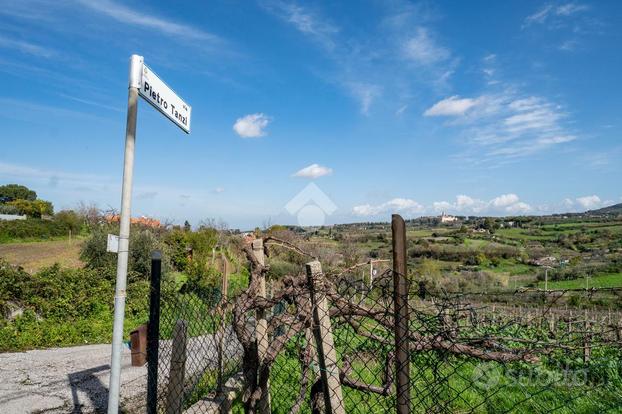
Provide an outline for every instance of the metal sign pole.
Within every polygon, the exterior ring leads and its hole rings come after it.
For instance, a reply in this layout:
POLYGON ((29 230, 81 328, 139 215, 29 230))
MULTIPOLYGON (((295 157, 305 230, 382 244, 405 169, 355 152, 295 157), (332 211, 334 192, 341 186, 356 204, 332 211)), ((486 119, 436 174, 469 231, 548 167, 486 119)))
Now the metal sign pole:
POLYGON ((137 116, 137 106, 138 92, 140 88, 143 64, 143 57, 133 54, 130 59, 128 108, 127 117, 122 193, 117 271, 115 292, 113 333, 108 405, 108 414, 117 414, 119 407, 119 399, 122 347, 126 293, 128 256, 129 246, 132 183, 135 145, 135 140, 137 116))

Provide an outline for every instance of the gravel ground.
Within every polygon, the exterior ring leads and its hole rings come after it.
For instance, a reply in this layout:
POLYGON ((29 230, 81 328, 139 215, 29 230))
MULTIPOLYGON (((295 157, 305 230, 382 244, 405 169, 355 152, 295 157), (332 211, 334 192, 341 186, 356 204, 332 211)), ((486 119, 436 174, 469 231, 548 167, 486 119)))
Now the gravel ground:
MULTIPOLYGON (((111 344, 101 344, 0 354, 0 414, 39 413, 97 413, 106 412, 107 405, 111 348, 111 344)), ((128 413, 144 412, 146 391, 147 373, 146 367, 132 367, 130 350, 124 347, 122 363, 121 384, 121 407, 128 413)), ((187 343, 186 386, 191 388, 207 370, 217 369, 216 339, 212 334, 189 338, 187 343)), ((224 356, 226 364, 233 364, 241 359, 242 349, 231 327, 226 330, 224 356)), ((159 385, 167 384, 168 375, 168 362, 171 352, 171 340, 161 340, 160 345, 160 356, 159 385)))
MULTIPOLYGON (((109 380, 111 344, 94 345, 0 354, 0 413, 98 413, 107 411, 107 392, 109 380)), ((121 386, 122 406, 130 412, 144 404, 144 398, 146 387, 146 367, 131 367, 129 348, 124 348, 122 363, 121 386)))

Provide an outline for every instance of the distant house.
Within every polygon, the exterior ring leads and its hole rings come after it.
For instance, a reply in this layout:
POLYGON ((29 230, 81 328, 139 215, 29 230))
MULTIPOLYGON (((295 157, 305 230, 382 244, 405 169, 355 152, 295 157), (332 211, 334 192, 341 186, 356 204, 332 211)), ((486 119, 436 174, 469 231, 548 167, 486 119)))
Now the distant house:
POLYGON ((13 220, 26 220, 28 216, 24 215, 20 215, 4 214, 0 214, 0 220, 12 221, 13 220))
MULTIPOLYGON (((149 227, 154 228, 161 228, 161 223, 159 220, 143 216, 140 217, 131 217, 131 224, 138 224, 149 227)), ((107 215, 105 218, 108 223, 114 223, 120 221, 120 215, 107 215)))
POLYGON ((538 266, 544 266, 551 267, 556 266, 558 262, 557 258, 556 258, 552 256, 545 256, 531 261, 530 264, 538 266))
POLYGON ((440 222, 443 223, 452 223, 458 221, 458 218, 454 216, 450 215, 446 215, 443 211, 440 217, 440 222))
POLYGON ((250 244, 256 237, 254 233, 252 232, 244 232, 242 236, 245 244, 250 244))

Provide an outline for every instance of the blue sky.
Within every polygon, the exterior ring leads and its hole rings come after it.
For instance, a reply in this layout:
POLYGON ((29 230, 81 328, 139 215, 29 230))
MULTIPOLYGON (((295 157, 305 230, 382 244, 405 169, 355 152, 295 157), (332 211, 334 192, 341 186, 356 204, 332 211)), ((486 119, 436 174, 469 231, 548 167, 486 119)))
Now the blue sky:
POLYGON ((388 219, 392 211, 408 217, 441 213, 507 215, 586 210, 621 201, 622 51, 622 3, 618 1, 578 2, 517 1, 509 2, 408 2, 404 1, 300 2, 279 1, 139 2, 69 0, 65 1, 0 1, 0 122, 1 128, 0 181, 27 184, 59 209, 90 201, 104 208, 119 208, 129 56, 135 52, 192 106, 192 133, 187 136, 144 101, 139 102, 133 215, 149 215, 178 222, 217 218, 242 229, 267 222, 294 223, 298 220, 284 206, 312 181, 336 206, 327 223, 388 219))

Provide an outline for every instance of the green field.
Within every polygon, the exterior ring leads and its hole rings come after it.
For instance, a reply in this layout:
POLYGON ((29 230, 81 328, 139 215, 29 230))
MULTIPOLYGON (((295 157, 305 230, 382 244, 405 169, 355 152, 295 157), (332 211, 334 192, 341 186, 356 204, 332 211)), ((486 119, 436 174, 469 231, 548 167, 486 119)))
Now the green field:
POLYGON ((499 265, 490 269, 492 271, 496 273, 506 273, 512 276, 519 275, 532 274, 534 270, 533 271, 533 266, 526 264, 518 262, 513 260, 504 259, 500 261, 499 265))
POLYGON ((508 228, 506 229, 500 229, 495 232, 495 235, 514 240, 521 240, 544 241, 552 241, 556 240, 559 233, 559 231, 549 233, 543 231, 542 234, 532 235, 534 234, 529 234, 526 230, 518 228, 508 228))
MULTIPOLYGON (((622 287, 622 273, 612 273, 589 278, 587 282, 588 288, 603 288, 622 287)), ((551 281, 547 284, 549 289, 581 289, 586 287, 586 281, 584 277, 579 279, 559 281, 551 281)), ((540 282, 537 287, 544 288, 544 282, 540 282)))

